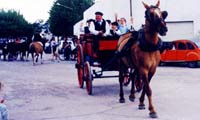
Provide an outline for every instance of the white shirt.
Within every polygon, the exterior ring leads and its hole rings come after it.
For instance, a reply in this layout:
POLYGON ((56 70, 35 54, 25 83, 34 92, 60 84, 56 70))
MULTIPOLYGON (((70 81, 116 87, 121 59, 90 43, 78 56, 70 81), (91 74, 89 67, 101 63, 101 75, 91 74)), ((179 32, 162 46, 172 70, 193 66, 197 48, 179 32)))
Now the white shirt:
MULTIPOLYGON (((120 36, 121 35, 122 35, 121 31, 120 30, 116 30, 113 32, 120 36)), ((110 30, 109 30, 104 34, 107 35, 112 36, 112 34, 110 30)))
MULTIPOLYGON (((99 33, 99 31, 95 30, 95 27, 94 22, 91 22, 89 29, 91 33, 91 34, 98 35, 99 33)), ((109 26, 107 22, 105 21, 106 26, 105 29, 106 27, 106 32, 105 33, 109 31, 109 26)), ((103 22, 103 21, 104 20, 100 21, 103 22)))

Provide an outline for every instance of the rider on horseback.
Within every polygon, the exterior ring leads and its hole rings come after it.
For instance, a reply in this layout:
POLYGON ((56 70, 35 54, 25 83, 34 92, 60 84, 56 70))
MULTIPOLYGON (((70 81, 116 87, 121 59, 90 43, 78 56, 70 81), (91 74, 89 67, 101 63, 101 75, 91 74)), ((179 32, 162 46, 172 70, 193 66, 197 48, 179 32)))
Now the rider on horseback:
POLYGON ((40 33, 42 32, 36 31, 33 36, 32 39, 33 42, 37 42, 40 43, 44 48, 44 45, 43 45, 45 41, 43 38, 44 35, 42 34, 40 33))

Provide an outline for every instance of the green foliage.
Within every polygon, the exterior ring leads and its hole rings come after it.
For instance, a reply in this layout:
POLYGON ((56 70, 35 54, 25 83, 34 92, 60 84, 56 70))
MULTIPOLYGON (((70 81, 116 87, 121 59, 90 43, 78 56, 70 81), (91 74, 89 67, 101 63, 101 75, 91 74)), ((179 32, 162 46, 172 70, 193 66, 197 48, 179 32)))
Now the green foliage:
POLYGON ((91 6, 94 2, 93 1, 95 0, 57 0, 54 4, 50 11, 49 24, 50 22, 50 31, 55 35, 59 35, 57 36, 64 35, 72 35, 73 33, 73 27, 76 23, 82 19, 83 19, 83 12, 91 6))
POLYGON ((14 37, 25 36, 29 37, 33 32, 33 30, 32 25, 27 22, 24 18, 22 14, 21 16, 20 13, 13 10, 10 10, 6 11, 2 9, 0 11, 0 37, 14 37))

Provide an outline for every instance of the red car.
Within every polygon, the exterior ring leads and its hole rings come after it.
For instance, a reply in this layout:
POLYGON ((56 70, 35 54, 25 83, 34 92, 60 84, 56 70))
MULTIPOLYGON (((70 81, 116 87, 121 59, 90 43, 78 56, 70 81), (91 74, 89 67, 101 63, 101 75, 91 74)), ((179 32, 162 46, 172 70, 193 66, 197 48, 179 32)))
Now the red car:
POLYGON ((198 61, 200 61, 200 49, 198 47, 193 41, 189 40, 174 40, 176 41, 168 42, 166 43, 171 46, 168 48, 170 49, 166 49, 161 55, 161 63, 171 62, 175 62, 177 63, 182 62, 187 63, 188 67, 193 67, 191 68, 198 67, 198 61))

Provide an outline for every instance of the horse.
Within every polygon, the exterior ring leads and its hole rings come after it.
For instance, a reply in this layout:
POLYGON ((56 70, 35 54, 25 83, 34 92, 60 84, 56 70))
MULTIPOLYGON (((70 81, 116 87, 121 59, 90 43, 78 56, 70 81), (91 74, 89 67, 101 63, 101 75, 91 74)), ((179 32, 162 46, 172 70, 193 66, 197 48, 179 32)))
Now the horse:
POLYGON ((17 56, 19 55, 20 56, 20 60, 24 61, 26 59, 24 59, 26 56, 28 52, 30 43, 32 43, 30 42, 32 41, 27 38, 21 38, 20 41, 15 41, 15 44, 11 47, 14 47, 14 50, 17 56))
MULTIPOLYGON (((130 73, 130 77, 132 82, 131 92, 129 98, 133 102, 135 98, 135 87, 140 86, 142 90, 141 97, 140 95, 139 102, 139 109, 145 109, 144 98, 145 100, 145 95, 147 95, 149 103, 149 112, 150 110, 149 116, 152 118, 157 118, 157 114, 154 108, 152 100, 152 91, 150 86, 150 82, 152 78, 156 71, 156 69, 160 61, 160 48, 162 43, 158 35, 159 34, 162 36, 166 35, 167 29, 166 23, 165 20, 167 16, 168 15, 166 11, 161 11, 159 7, 160 3, 160 1, 158 0, 157 4, 154 6, 150 6, 143 2, 142 2, 146 10, 145 13, 145 23, 142 28, 138 32, 138 36, 137 34, 136 40, 130 47, 123 56, 120 57, 119 62, 119 76, 120 90, 119 94, 120 98, 118 102, 123 103, 125 102, 123 89, 124 75, 126 72, 128 68, 130 68, 135 71, 130 73), (137 85, 134 84, 137 83, 137 85)), ((128 40, 133 40, 129 38, 133 37, 132 36, 131 33, 127 33, 119 38, 118 46, 118 51, 124 47, 128 40)))
POLYGON ((0 39, 0 60, 2 55, 3 55, 3 60, 5 61, 6 60, 7 50, 7 40, 5 39, 0 39))
MULTIPOLYGON (((37 63, 38 62, 38 58, 40 54, 41 64, 43 64, 42 58, 43 54, 43 52, 44 48, 43 50, 43 44, 41 42, 37 41, 34 41, 30 44, 29 49, 29 53, 27 54, 31 53, 33 64, 34 66, 36 61, 37 63), (34 58, 36 55, 36 60, 34 58)), ((28 54, 27 57, 28 59, 28 54)))

